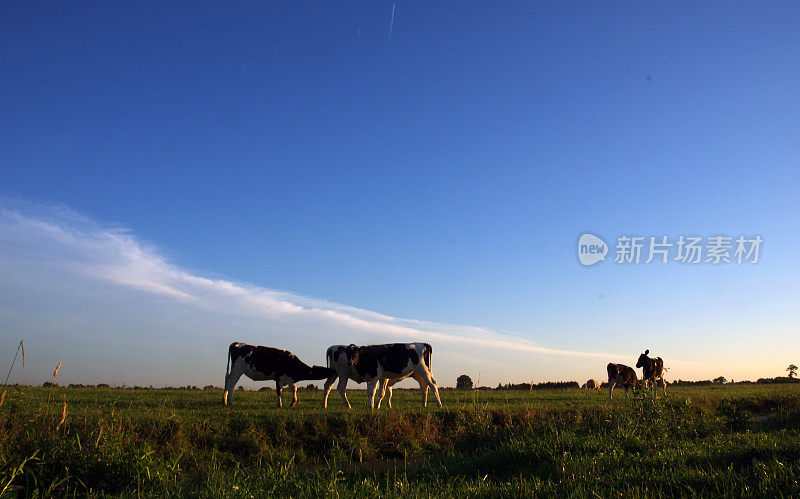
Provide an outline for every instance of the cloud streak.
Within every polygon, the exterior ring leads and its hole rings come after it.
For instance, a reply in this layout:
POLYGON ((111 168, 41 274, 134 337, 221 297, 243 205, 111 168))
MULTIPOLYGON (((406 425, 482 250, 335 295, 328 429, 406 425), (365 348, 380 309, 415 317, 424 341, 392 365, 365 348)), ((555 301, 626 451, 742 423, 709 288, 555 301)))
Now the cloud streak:
POLYGON ((198 276, 169 263, 152 247, 139 242, 126 230, 118 228, 105 228, 67 209, 39 207, 36 216, 4 207, 0 211, 0 226, 4 230, 0 240, 6 245, 25 239, 51 249, 45 256, 49 262, 91 278, 180 301, 190 302, 200 307, 221 312, 254 314, 268 319, 284 319, 301 315, 401 341, 414 339, 422 335, 431 336, 445 342, 464 342, 491 348, 523 350, 536 353, 595 357, 609 354, 552 349, 539 346, 523 338, 499 333, 485 328, 445 324, 393 317, 375 312, 333 302, 241 283, 198 276))
MULTIPOLYGON (((321 341, 374 342, 427 340, 433 343, 438 351, 453 352, 453 358, 483 356, 489 361, 511 357, 523 359, 525 355, 550 356, 561 358, 588 359, 601 366, 600 359, 619 359, 619 355, 548 348, 522 337, 475 326, 446 324, 390 316, 376 312, 320 299, 228 280, 205 277, 181 268, 165 259, 154 246, 142 243, 126 228, 103 225, 68 208, 2 200, 0 204, 0 254, 7 261, 25 261, 30 273, 46 273, 51 269, 81 278, 106 290, 113 289, 127 291, 135 300, 144 295, 158 300, 162 307, 185 307, 218 317, 237 318, 265 324, 276 347, 286 343, 287 337, 304 345, 301 350, 313 351, 311 344, 321 350, 330 343, 316 344, 321 341)), ((227 336, 214 340, 215 346, 234 339, 227 336)), ((467 367, 454 364, 450 368, 467 367)), ((225 331, 229 335, 236 331, 225 331)))

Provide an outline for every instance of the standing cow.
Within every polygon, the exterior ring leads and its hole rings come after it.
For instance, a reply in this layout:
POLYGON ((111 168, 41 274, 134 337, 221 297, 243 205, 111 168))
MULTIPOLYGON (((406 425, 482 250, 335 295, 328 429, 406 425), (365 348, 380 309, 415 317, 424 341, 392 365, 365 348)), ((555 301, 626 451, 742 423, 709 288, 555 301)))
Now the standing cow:
POLYGON ((229 345, 228 360, 226 368, 224 402, 229 407, 232 403, 232 396, 236 383, 243 374, 255 381, 274 380, 276 384, 276 390, 278 401, 278 407, 282 407, 281 395, 283 386, 292 386, 293 395, 291 407, 297 403, 297 390, 296 383, 303 380, 318 380, 328 378, 334 371, 328 368, 320 366, 309 366, 301 361, 295 355, 288 351, 264 346, 257 346, 236 342, 229 345))
POLYGON ((442 406, 437 384, 430 370, 432 350, 431 344, 417 342, 362 346, 350 345, 335 345, 328 348, 327 355, 328 366, 332 367, 335 371, 324 384, 323 407, 327 407, 327 399, 333 383, 339 378, 337 389, 347 407, 351 407, 346 395, 346 386, 349 378, 360 383, 367 382, 368 406, 380 408, 380 404, 388 389, 389 396, 386 403, 391 407, 392 385, 408 377, 412 377, 420 384, 423 406, 427 406, 427 397, 428 387, 432 388, 438 405, 442 406), (376 390, 380 387, 381 393, 376 406, 374 401, 376 390))
POLYGON ((637 383, 638 380, 634 369, 622 364, 609 363, 607 366, 609 389, 609 395, 610 399, 613 399, 613 390, 615 385, 619 384, 625 389, 626 399, 628 396, 628 390, 637 383))
POLYGON ((636 368, 643 368, 643 379, 648 387, 651 383, 656 392, 659 385, 663 386, 664 395, 666 396, 666 382, 663 376, 664 370, 663 361, 660 357, 652 358, 648 358, 649 350, 648 348, 643 354, 641 354, 636 364, 636 368))

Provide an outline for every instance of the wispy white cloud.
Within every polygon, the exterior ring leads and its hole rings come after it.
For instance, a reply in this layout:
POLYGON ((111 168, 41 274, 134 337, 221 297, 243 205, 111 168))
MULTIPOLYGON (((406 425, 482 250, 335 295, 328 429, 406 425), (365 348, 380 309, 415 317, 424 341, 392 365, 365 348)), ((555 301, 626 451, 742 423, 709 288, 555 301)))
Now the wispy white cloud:
MULTIPOLYGON (((520 359, 520 365, 508 367, 507 372, 499 373, 496 378, 507 380, 515 375, 530 375, 530 361, 525 362, 525 356, 588 359, 595 370, 602 365, 602 359, 610 360, 621 356, 606 353, 548 348, 522 337, 473 326, 446 324, 394 317, 368 310, 283 291, 272 290, 249 284, 205 277, 188 271, 166 260, 154 246, 143 243, 129 231, 121 227, 105 226, 64 207, 1 200, 0 205, 0 255, 8 261, 25 260, 30 273, 45 273, 49 269, 57 269, 103 287, 154 297, 164 307, 185 307, 221 318, 251 319, 263 325, 275 346, 296 345, 303 351, 324 350, 328 343, 310 346, 325 340, 377 342, 424 340, 433 343, 438 352, 452 352, 453 359, 482 357, 490 362, 501 359, 520 359)), ((467 366, 458 362, 448 363, 444 353, 445 361, 438 364, 454 371, 447 376, 454 376, 457 369, 478 371, 481 366, 467 366)), ((223 336, 212 340, 215 346, 239 337, 234 327, 223 336)), ((483 378, 494 381, 495 377, 485 374, 483 378)), ((204 330, 199 320, 195 327, 204 330)), ((44 302, 34 306, 48 307, 44 302)))

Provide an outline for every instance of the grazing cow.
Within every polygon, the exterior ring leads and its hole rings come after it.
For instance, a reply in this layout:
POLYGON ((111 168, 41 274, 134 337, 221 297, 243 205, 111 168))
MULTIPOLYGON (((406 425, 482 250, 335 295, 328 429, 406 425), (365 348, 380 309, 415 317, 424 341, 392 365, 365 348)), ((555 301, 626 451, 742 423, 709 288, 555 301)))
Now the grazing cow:
POLYGON ((628 396, 628 391, 632 386, 636 384, 638 380, 634 369, 622 364, 609 363, 607 366, 609 389, 609 395, 612 400, 613 398, 613 389, 616 384, 620 384, 625 389, 626 399, 628 396))
POLYGON ((664 395, 666 395, 666 382, 663 377, 664 371, 663 362, 660 357, 654 358, 650 358, 647 356, 649 353, 649 349, 642 354, 640 356, 636 364, 636 368, 643 368, 643 379, 647 387, 652 384, 653 388, 656 392, 659 385, 663 386, 664 395))
POLYGON ((422 391, 423 406, 427 406, 427 397, 428 387, 432 388, 438 405, 442 406, 437 384, 430 370, 432 349, 428 343, 400 343, 364 346, 348 345, 334 345, 327 349, 327 362, 335 371, 324 384, 323 407, 327 407, 327 399, 333 383, 339 378, 337 389, 347 407, 351 407, 346 395, 346 386, 349 378, 359 383, 367 382, 368 406, 379 408, 387 389, 389 393, 387 403, 391 409, 392 385, 410 376, 418 382, 422 391), (381 393, 376 407, 374 400, 376 391, 380 387, 381 393))
POLYGON ((593 390, 599 390, 600 388, 600 384, 597 380, 593 379, 589 379, 582 387, 582 389, 593 390))
POLYGON ((232 404, 232 395, 236 384, 242 374, 255 381, 270 380, 275 380, 278 403, 278 407, 282 407, 281 395, 283 387, 288 385, 292 387, 293 395, 291 406, 297 404, 297 388, 295 383, 304 380, 318 380, 328 378, 334 371, 328 368, 320 366, 308 366, 289 351, 263 346, 258 346, 235 342, 230 345, 228 355, 225 380, 224 403, 229 406, 232 404))

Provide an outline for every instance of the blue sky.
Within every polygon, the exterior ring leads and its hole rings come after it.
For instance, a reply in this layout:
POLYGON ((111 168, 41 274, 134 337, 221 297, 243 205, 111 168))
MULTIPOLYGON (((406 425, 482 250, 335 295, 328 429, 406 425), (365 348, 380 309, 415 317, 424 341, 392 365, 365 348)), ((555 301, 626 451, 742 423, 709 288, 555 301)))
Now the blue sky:
POLYGON ((30 355, 42 355, 19 379, 36 382, 61 359, 65 381, 143 384, 219 384, 226 345, 234 339, 288 348, 318 364, 328 343, 434 340, 441 383, 450 385, 463 372, 490 382, 601 377, 608 360, 632 363, 645 347, 664 358, 673 378, 775 376, 800 359, 798 335, 800 190, 800 7, 795 3, 568 4, 475 2, 432 5, 428 2, 190 4, 186 3, 80 4, 13 2, 0 15, 0 230, 0 289, 8 300, 0 309, 0 339, 9 353, 23 336, 30 355), (586 269, 576 261, 576 239, 589 230, 613 245, 619 235, 761 235, 765 242, 756 265, 617 265, 610 260, 586 269), (103 368, 86 367, 101 355, 103 368), (187 356, 175 365, 163 359, 187 356))

